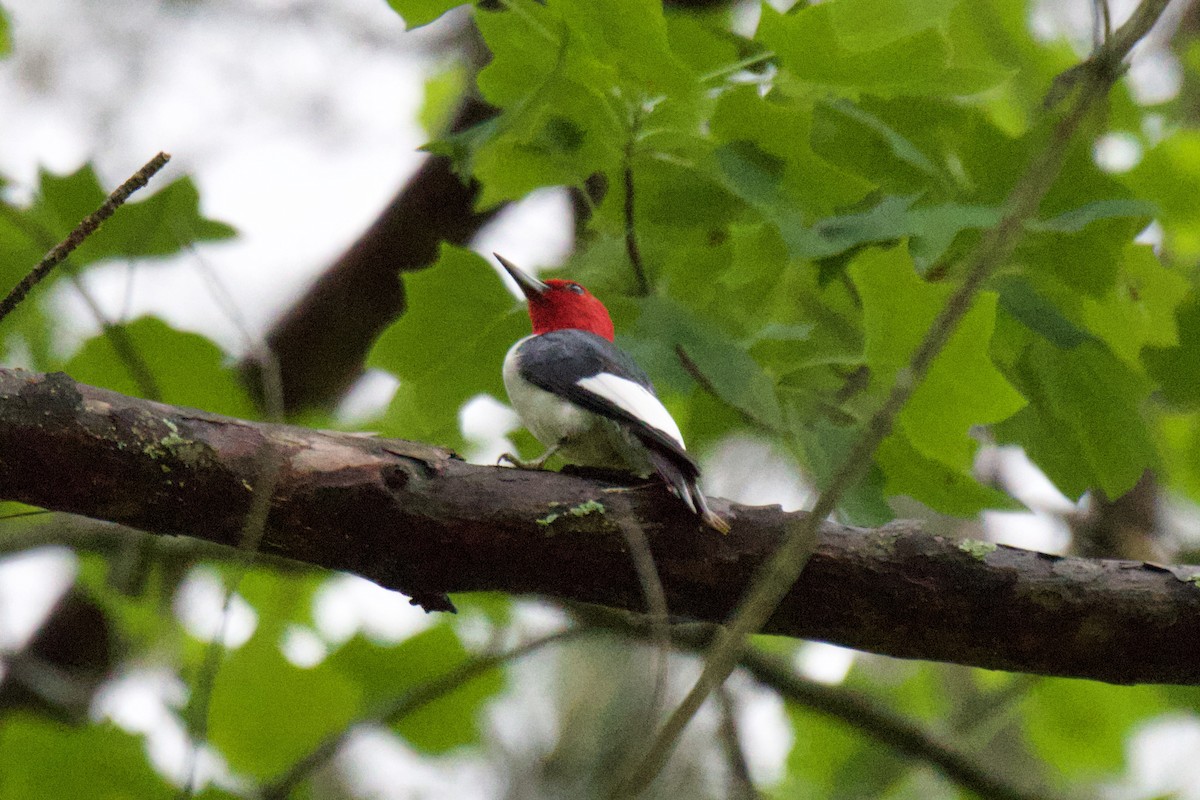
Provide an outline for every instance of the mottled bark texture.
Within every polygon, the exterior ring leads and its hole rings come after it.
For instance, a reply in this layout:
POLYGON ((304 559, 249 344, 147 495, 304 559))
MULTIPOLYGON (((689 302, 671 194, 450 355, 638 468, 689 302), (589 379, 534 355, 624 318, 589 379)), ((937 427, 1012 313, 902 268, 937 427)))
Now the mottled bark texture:
MULTIPOLYGON (((121 523, 162 535, 185 535, 233 546, 239 544, 264 445, 272 447, 281 467, 261 548, 269 553, 355 574, 418 597, 479 590, 531 593, 640 611, 643 598, 618 520, 631 513, 648 537, 672 614, 703 620, 722 621, 797 513, 714 502, 734 526, 726 537, 703 527, 656 483, 623 484, 609 476, 524 471, 467 464, 445 450, 422 444, 255 423, 144 401, 75 383, 67 375, 0 370, 0 498, 121 523)), ((1116 682, 1200 683, 1200 568, 1158 566, 1141 562, 1067 558, 928 535, 911 520, 869 530, 826 524, 808 567, 766 627, 770 633, 818 639, 894 656, 1116 682)))

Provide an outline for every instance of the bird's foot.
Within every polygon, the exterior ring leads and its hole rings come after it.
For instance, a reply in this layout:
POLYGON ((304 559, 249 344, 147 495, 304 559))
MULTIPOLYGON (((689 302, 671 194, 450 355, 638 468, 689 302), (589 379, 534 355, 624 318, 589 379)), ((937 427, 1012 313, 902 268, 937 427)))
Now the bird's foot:
POLYGON ((536 459, 526 461, 509 452, 502 453, 497 460, 497 464, 507 462, 520 469, 533 470, 540 470, 552 455, 556 453, 559 448, 556 446, 549 449, 536 459))
POLYGON ((540 469, 542 464, 541 458, 530 461, 523 460, 511 453, 506 452, 501 454, 497 460, 497 465, 501 465, 507 463, 519 469, 540 469))

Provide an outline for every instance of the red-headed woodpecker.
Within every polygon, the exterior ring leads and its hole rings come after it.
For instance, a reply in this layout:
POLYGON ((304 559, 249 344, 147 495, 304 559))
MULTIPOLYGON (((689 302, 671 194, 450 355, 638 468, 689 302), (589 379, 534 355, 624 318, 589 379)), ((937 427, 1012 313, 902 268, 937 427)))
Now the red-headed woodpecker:
POLYGON ((699 468, 686 452, 680 429, 656 395, 647 374, 628 355, 613 345, 614 327, 606 307, 580 284, 563 279, 537 280, 497 254, 496 258, 517 283, 527 300, 534 333, 516 342, 508 352, 503 365, 503 378, 510 401, 527 429, 549 450, 528 464, 507 453, 501 458, 521 467, 540 468, 555 452, 571 463, 586 466, 627 469, 643 475, 655 470, 679 498, 707 525, 723 533, 730 529, 727 522, 710 510, 697 484, 699 468))

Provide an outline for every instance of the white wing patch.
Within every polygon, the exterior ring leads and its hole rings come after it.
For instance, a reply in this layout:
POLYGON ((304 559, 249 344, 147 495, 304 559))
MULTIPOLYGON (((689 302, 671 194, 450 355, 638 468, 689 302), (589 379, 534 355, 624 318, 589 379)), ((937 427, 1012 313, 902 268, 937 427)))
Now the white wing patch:
POLYGON ((577 385, 583 389, 602 398, 646 424, 662 432, 679 443, 680 447, 684 448, 683 438, 677 424, 658 398, 649 390, 635 382, 610 373, 600 373, 577 381, 577 385))

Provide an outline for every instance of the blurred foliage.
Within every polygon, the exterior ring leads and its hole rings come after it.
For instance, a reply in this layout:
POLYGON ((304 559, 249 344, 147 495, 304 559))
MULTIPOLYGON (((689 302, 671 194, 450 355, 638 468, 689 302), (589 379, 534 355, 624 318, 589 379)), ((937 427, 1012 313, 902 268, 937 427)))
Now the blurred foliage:
MULTIPOLYGON (((664 12, 657 0, 504 0, 471 12, 492 59, 474 82, 497 116, 426 145, 480 184, 479 207, 492 207, 551 185, 576 190, 589 216, 563 273, 586 283, 612 310, 620 341, 648 369, 693 449, 701 453, 731 433, 765 437, 818 485, 827 480, 892 385, 961 275, 964 257, 998 218, 1015 179, 1046 143, 1041 101, 1054 76, 1080 57, 1067 44, 1030 35, 1030 4, 979 0, 835 0, 782 12, 766 4, 752 33, 742 33, 750 9, 664 12), (626 249, 626 171, 632 176, 636 232, 652 292, 641 297, 626 249)), ((971 471, 982 441, 1018 444, 1072 500, 1097 490, 1118 498, 1150 468, 1178 503, 1200 503, 1200 305, 1194 261, 1200 253, 1200 133, 1181 102, 1143 108, 1119 85, 1100 119, 1081 137, 1012 259, 989 282, 838 513, 849 523, 882 524, 901 495, 938 512, 965 518, 1019 504, 971 471), (1105 172, 1092 155, 1105 126, 1137 144, 1141 159, 1127 172, 1105 172), (1163 240, 1157 251, 1136 239, 1153 219, 1163 240)), ((209 697, 200 690, 209 646, 184 632, 171 616, 196 557, 179 547, 156 543, 143 592, 122 594, 108 580, 108 550, 82 558, 78 580, 105 614, 126 658, 113 674, 165 670, 196 693, 167 703, 167 716, 179 723, 186 704, 208 703, 208 745, 241 780, 205 786, 197 797, 245 797, 355 721, 374 722, 389 702, 468 661, 484 633, 500 640, 518 616, 509 597, 463 597, 460 613, 391 644, 358 631, 306 667, 291 662, 280 647, 291 630, 317 635, 313 608, 323 574, 216 564, 256 615, 253 635, 221 656, 209 697)), ((863 658, 846 685, 954 742, 982 766, 1036 791, 1092 794, 1126 771, 1131 737, 1165 713, 1194 713, 1200 706, 1195 690, 1023 679, 951 667, 863 658)), ((50 296, 96 265, 127 261, 142 268, 235 231, 200 214, 197 187, 186 177, 136 196, 4 323, 0 350, 37 370, 64 369, 78 379, 134 395, 145 391, 144 370, 163 401, 253 418, 254 407, 219 345, 153 318, 117 322, 66 355, 50 296)), ((464 448, 459 409, 480 393, 503 399, 499 366, 509 345, 529 330, 525 315, 484 258, 447 244, 431 269, 405 277, 408 313, 376 342, 368 364, 397 376, 401 388, 370 430, 464 448)), ((518 776, 580 762, 580 752, 619 762, 621 746, 645 734, 646 666, 611 641, 542 674, 541 702, 561 701, 550 752, 499 741, 483 710, 510 685, 502 670, 477 679, 382 728, 433 765, 466 753, 493 758, 518 776)), ((0 695, 0 800, 34 797, 154 798, 174 795, 134 723, 119 729, 101 713, 77 727, 5 705, 0 695)), ((786 710, 793 743, 771 797, 958 797, 962 790, 845 723, 793 702, 786 710)), ((105 196, 102 183, 89 164, 68 175, 41 173, 28 203, 0 202, 0 283, 11 286, 105 196)), ((436 135, 471 82, 461 67, 431 78, 423 124, 436 135)), ((701 767, 718 753, 699 745, 679 757, 692 796, 725 796, 701 767)), ((451 0, 388 0, 411 29, 431 22, 458 4, 451 0)), ((4 521, 14 538, 64 523, 32 517, 4 521)), ((337 797, 343 790, 314 779, 294 796, 337 797)), ((1200 78, 1196 47, 1184 45, 1185 83, 1200 78)), ((7 17, 0 10, 0 55, 9 47, 7 17)))

